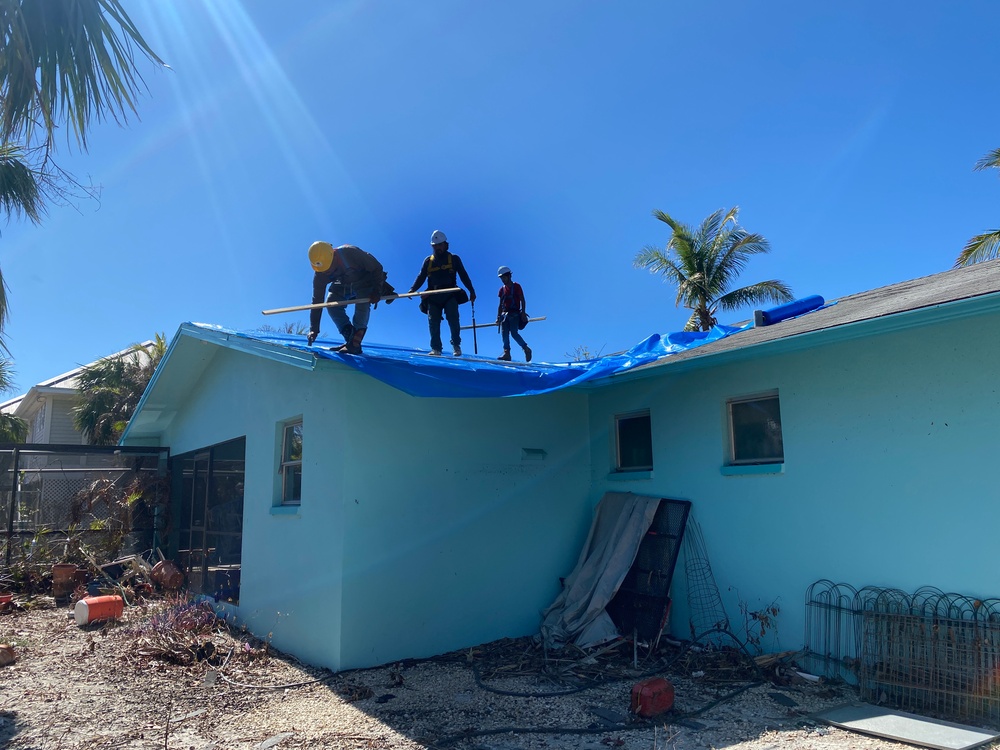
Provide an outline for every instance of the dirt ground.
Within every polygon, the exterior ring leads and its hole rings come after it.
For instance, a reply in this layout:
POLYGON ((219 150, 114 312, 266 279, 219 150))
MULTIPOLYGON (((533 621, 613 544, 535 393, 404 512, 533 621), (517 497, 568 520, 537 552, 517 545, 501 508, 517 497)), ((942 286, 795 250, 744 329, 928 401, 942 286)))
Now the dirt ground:
POLYGON ((813 712, 858 699, 849 686, 786 680, 788 662, 777 660, 765 670, 766 683, 739 653, 709 653, 668 646, 652 654, 636 653, 627 642, 590 657, 581 652, 548 658, 527 639, 506 640, 439 657, 335 674, 296 662, 255 639, 225 627, 200 605, 159 601, 126 608, 122 621, 79 627, 69 606, 41 598, 8 605, 0 615, 0 640, 13 645, 17 661, 0 669, 0 747, 21 750, 124 748, 156 750, 288 750, 292 748, 509 750, 548 749, 692 750, 699 747, 762 750, 788 748, 885 750, 910 746, 839 730, 809 718, 813 712), (638 680, 653 676, 667 676, 677 691, 673 710, 654 719, 641 719, 630 713, 631 688, 638 680))

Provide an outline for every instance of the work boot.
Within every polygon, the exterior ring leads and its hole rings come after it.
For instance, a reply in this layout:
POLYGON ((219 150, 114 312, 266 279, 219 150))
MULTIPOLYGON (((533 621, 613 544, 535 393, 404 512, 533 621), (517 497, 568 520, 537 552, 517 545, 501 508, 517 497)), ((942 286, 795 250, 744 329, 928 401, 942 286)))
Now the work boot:
POLYGON ((431 349, 429 353, 429 356, 442 356, 442 351, 439 349, 431 349))
POLYGON ((344 351, 349 354, 356 355, 360 355, 362 351, 361 343, 365 335, 367 328, 355 329, 352 339, 346 345, 344 351))
POLYGON ((508 349, 503 351, 503 354, 497 358, 502 361, 511 361, 511 357, 510 350, 508 349))
POLYGON ((349 323, 345 328, 340 331, 345 340, 344 344, 332 349, 335 352, 342 352, 346 351, 355 334, 355 330, 352 324, 349 323))
POLYGON ((532 356, 532 351, 526 344, 523 348, 525 356, 526 362, 531 362, 532 356))
POLYGON ((462 351, 460 346, 458 345, 453 345, 453 356, 458 357, 462 356, 462 351))

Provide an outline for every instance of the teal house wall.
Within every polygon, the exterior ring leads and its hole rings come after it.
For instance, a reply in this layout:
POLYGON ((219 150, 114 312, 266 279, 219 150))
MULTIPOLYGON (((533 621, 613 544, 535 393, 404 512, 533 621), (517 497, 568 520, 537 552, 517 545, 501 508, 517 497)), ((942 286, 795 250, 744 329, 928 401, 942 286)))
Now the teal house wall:
MULTIPOLYGON (((1000 577, 992 543, 1000 518, 994 454, 1000 407, 1000 260, 867 292, 774 325, 750 328, 632 369, 547 394, 510 398, 427 398, 408 395, 359 370, 296 348, 185 323, 158 369, 126 433, 125 444, 169 446, 175 455, 246 436, 241 595, 232 615, 276 646, 311 663, 339 670, 429 655, 538 631, 541 613, 559 593, 559 579, 573 570, 598 500, 609 490, 690 501, 733 632, 744 637, 745 614, 777 604, 780 612, 759 645, 767 650, 799 649, 805 641, 806 591, 817 580, 911 591, 928 586, 981 599, 1000 597, 1000 577), (784 455, 779 463, 732 466, 727 401, 766 394, 778 394, 784 455), (616 417, 649 410, 654 468, 650 471, 616 471, 616 417), (281 427, 295 418, 303 421, 302 506, 279 508, 281 427)), ((673 579, 670 631, 691 638, 683 549, 673 579)), ((407 375, 433 378, 417 361, 407 375)), ((470 377, 490 377, 473 363, 470 377)))
MULTIPOLYGON (((692 518, 700 524, 711 568, 734 630, 744 635, 740 603, 755 611, 775 601, 781 609, 775 626, 761 644, 768 648, 797 649, 803 645, 806 588, 819 579, 913 591, 925 585, 982 598, 1000 596, 1000 570, 992 545, 993 530, 1000 528, 1000 494, 994 468, 1000 407, 1000 315, 995 310, 937 322, 932 309, 903 326, 882 320, 848 331, 821 331, 804 341, 788 339, 755 348, 650 367, 590 393, 590 421, 594 447, 592 480, 596 495, 610 489, 693 501, 692 518), (784 451, 784 463, 766 467, 728 467, 727 400, 774 391, 779 394, 784 451), (614 415, 649 408, 655 464, 652 472, 614 474, 614 415)), ((677 636, 690 637, 684 558, 682 553, 674 579, 671 629, 677 636)))
POLYGON ((284 362, 182 334, 148 392, 131 443, 151 442, 153 434, 176 455, 246 435, 246 452, 240 604, 229 608, 233 617, 281 649, 311 663, 337 670, 430 655, 492 640, 536 633, 543 610, 558 594, 560 577, 571 568, 589 524, 591 501, 586 394, 565 392, 528 399, 424 399, 411 397, 341 364, 319 360, 311 370, 293 358, 284 362), (303 422, 302 499, 300 508, 280 507, 280 445, 282 424, 300 416, 303 422))

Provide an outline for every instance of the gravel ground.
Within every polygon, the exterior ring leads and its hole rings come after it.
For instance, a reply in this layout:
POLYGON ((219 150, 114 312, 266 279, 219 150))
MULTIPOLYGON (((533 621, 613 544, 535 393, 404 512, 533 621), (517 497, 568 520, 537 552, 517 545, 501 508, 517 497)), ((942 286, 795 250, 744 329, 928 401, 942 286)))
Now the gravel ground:
POLYGON ((910 746, 843 731, 812 720, 811 713, 858 699, 849 686, 810 683, 789 684, 772 669, 769 683, 752 684, 753 673, 733 655, 699 654, 670 647, 637 663, 627 643, 587 659, 582 653, 546 660, 528 639, 506 640, 431 659, 336 674, 303 665, 242 634, 205 620, 195 607, 158 602, 127 608, 122 622, 80 628, 68 616, 71 610, 44 599, 24 602, 0 614, 0 640, 14 645, 17 661, 0 669, 0 746, 16 750, 124 748, 167 750, 331 748, 454 748, 458 750, 608 750, 686 750, 706 748, 757 750, 784 748, 827 750, 906 748, 910 746), (629 713, 631 686, 643 676, 666 675, 677 690, 674 710, 653 720, 641 720, 629 713))

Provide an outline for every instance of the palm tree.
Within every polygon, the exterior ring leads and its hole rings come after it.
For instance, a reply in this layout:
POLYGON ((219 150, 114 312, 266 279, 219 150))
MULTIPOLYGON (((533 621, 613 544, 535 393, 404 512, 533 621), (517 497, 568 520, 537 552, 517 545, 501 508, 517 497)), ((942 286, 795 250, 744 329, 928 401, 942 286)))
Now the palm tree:
MULTIPOLYGON (((26 422, 12 414, 0 413, 0 443, 22 443, 27 439, 28 427, 26 422)), ((13 375, 12 364, 9 359, 0 359, 0 392, 8 392, 13 390, 13 375)))
MULTIPOLYGON (((955 261, 955 267, 966 266, 1000 257, 1000 230, 994 230, 972 237, 968 242, 955 261)), ((974 167, 975 171, 980 171, 990 168, 1000 168, 1000 149, 996 149, 979 160, 974 167)))
POLYGON ((790 288, 783 282, 775 280, 766 281, 735 289, 731 289, 753 255, 770 252, 769 244, 763 236, 746 232, 737 224, 738 206, 726 212, 720 209, 704 220, 696 232, 658 209, 653 212, 654 217, 668 225, 673 233, 665 248, 649 245, 635 255, 634 266, 663 276, 665 281, 677 286, 676 304, 685 306, 693 311, 684 328, 688 331, 709 331, 717 322, 715 311, 720 310, 732 311, 761 302, 781 303, 793 299, 790 288))
POLYGON ((57 127, 67 123, 81 148, 86 149, 87 133, 92 123, 110 117, 121 124, 130 110, 135 113, 135 99, 144 86, 135 64, 135 51, 162 65, 118 0, 0 0, 0 28, 3 34, 3 53, 0 57, 0 90, 2 97, 0 116, 0 141, 31 143, 41 140, 51 145, 57 127), (35 130, 42 127, 42 138, 36 138, 35 130))
MULTIPOLYGON (((64 126, 81 150, 87 151, 87 133, 93 123, 109 118, 123 124, 129 112, 136 112, 136 100, 144 85, 135 64, 136 51, 156 63, 163 64, 144 39, 118 0, 0 0, 0 188, 0 209, 9 218, 22 215, 39 224, 47 202, 69 202, 83 194, 93 196, 98 189, 80 183, 53 162, 56 130, 64 126)), ((0 273, 0 331, 7 318, 6 288, 0 273)))
POLYGON ((93 445, 115 445, 121 436, 156 368, 166 351, 167 343, 164 334, 156 333, 154 341, 143 344, 133 344, 127 351, 103 359, 83 369, 78 378, 79 401, 74 411, 75 426, 86 435, 93 445))

